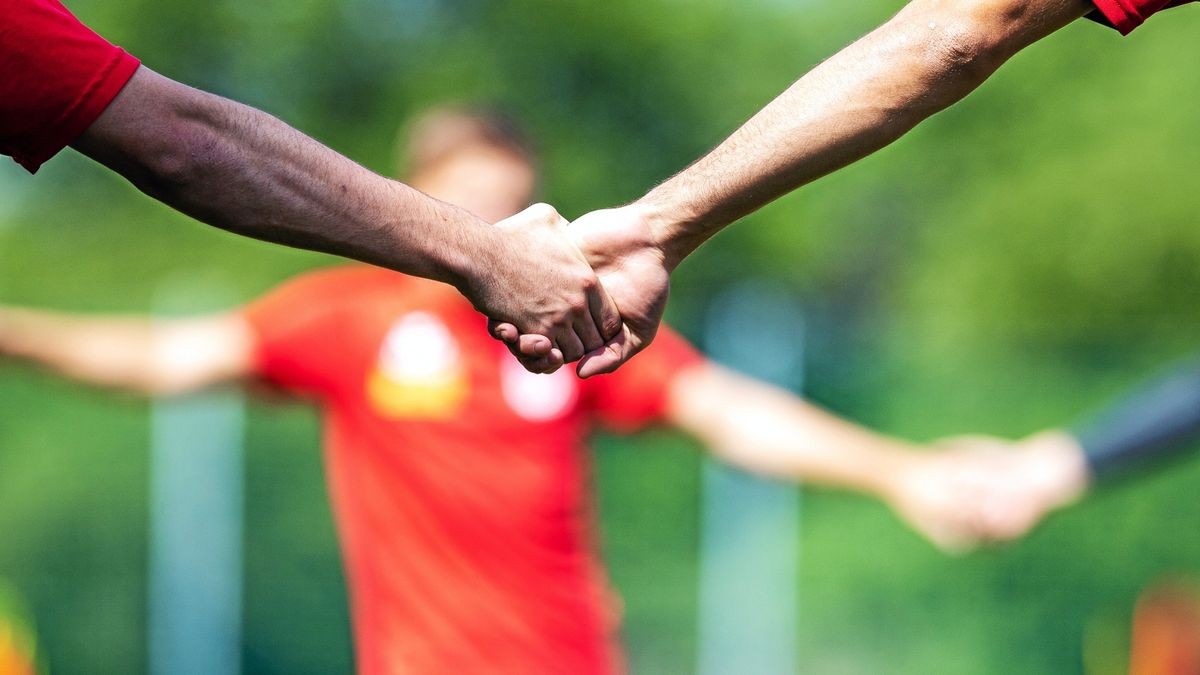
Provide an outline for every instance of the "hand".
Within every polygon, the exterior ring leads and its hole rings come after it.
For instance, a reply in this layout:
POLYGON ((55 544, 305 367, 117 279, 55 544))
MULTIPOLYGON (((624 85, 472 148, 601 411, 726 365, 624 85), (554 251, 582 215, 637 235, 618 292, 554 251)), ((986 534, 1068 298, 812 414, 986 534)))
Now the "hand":
POLYGON ((915 454, 890 476, 884 498, 898 516, 944 552, 955 554, 964 553, 978 546, 982 540, 979 524, 980 515, 976 507, 981 486, 986 480, 986 457, 976 447, 951 451, 915 454))
POLYGON ((972 507, 975 533, 984 541, 1005 541, 1024 536, 1052 512, 1076 501, 1086 490, 1090 478, 1083 452, 1074 438, 1064 432, 1052 431, 1039 434, 1016 443, 985 437, 958 439, 948 443, 962 452, 976 452, 979 456, 977 486, 979 490, 972 507))
POLYGON ((525 335, 520 340, 514 339, 514 344, 527 350, 530 360, 546 363, 542 372, 551 372, 565 362, 577 361, 586 353, 598 350, 623 331, 620 314, 586 259, 568 235, 568 224, 550 205, 538 204, 497 224, 503 233, 498 259, 503 263, 482 271, 481 280, 467 286, 463 293, 497 326, 504 326, 507 333, 525 335))
MULTIPOLYGON (((669 291, 669 271, 663 254, 653 237, 642 209, 634 204, 624 207, 593 212, 582 217, 570 226, 569 233, 598 276, 603 287, 616 303, 622 322, 620 330, 599 349, 589 351, 579 366, 578 375, 584 378, 613 371, 651 343, 661 322, 669 291)), ((561 365, 554 357, 549 343, 507 324, 493 322, 493 335, 503 340, 527 368, 534 372, 546 372, 561 365)))

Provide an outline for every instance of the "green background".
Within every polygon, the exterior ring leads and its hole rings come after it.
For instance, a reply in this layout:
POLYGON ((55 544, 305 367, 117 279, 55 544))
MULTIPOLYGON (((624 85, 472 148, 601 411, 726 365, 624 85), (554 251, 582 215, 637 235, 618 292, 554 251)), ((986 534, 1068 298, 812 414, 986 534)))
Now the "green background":
MULTIPOLYGON (((810 397, 880 430, 918 440, 976 431, 1017 436, 1074 420, 1140 378, 1197 348, 1200 279, 1198 103, 1200 99, 1200 8, 1183 8, 1157 18, 1129 39, 1082 20, 1018 56, 978 92, 883 152, 764 209, 702 248, 677 274, 669 317, 694 338, 714 291, 737 279, 764 274, 793 289, 808 308, 810 397)), ((524 120, 544 151, 545 197, 569 217, 631 199, 708 148, 808 68, 888 17, 903 3, 764 0, 258 0, 74 0, 69 6, 100 32, 168 76, 264 108, 372 168, 389 173, 396 127, 430 103, 499 103, 524 120)), ((804 494, 799 644, 806 673, 1078 673, 1122 673, 1130 610, 1141 588, 1166 576, 1200 576, 1200 462, 1184 461, 1165 471, 1102 490, 1015 545, 958 559, 941 556, 874 502, 813 489, 804 494)), ((144 671, 148 406, 137 399, 88 391, 10 363, 0 366, 0 575, 31 610, 44 656, 54 674, 126 674, 144 671)), ((0 168, 0 301, 83 311, 148 311, 162 285, 200 278, 222 286, 235 303, 331 258, 244 240, 197 224, 158 205, 83 158, 67 151, 32 178, 7 161, 0 168)), ((342 580, 323 488, 314 414, 299 405, 255 405, 248 427, 245 672, 290 674, 347 672, 351 657, 342 580)), ((625 642, 637 673, 687 673, 694 670, 699 457, 690 441, 664 431, 597 440, 597 477, 604 552, 626 603, 625 642)))

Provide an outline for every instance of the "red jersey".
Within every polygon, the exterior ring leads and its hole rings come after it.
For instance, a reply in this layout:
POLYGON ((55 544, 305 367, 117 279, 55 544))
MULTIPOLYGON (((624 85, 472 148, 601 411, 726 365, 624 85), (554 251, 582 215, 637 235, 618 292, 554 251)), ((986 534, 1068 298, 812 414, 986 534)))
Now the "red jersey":
POLYGON ((615 638, 617 614, 592 545, 584 435, 595 420, 627 430, 661 418, 673 376, 702 358, 678 336, 664 329, 652 346, 616 373, 580 381, 568 367, 552 375, 531 375, 487 332, 485 318, 448 286, 371 267, 346 267, 301 276, 253 304, 244 312, 257 337, 258 369, 265 378, 292 391, 317 397, 323 406, 328 481, 347 573, 359 672, 364 675, 480 673, 603 675, 623 670, 615 638))
POLYGON ((11 156, 31 173, 84 132, 108 106, 137 70, 139 62, 129 54, 107 42, 81 23, 58 0, 0 0, 0 153, 11 156))
POLYGON ((1114 27, 1124 35, 1128 34, 1143 23, 1152 15, 1161 10, 1194 2, 1197 0, 1092 0, 1098 11, 1092 16, 1114 27))

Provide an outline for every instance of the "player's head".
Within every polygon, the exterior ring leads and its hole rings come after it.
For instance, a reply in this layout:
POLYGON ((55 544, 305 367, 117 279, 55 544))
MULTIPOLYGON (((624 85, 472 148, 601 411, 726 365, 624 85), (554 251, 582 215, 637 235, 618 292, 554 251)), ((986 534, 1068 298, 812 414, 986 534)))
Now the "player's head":
POLYGON ((523 209, 532 202, 537 180, 534 150, 527 137, 511 119, 497 113, 463 108, 438 108, 423 114, 401 133, 398 145, 399 172, 415 187, 438 199, 460 206, 491 222, 499 221, 523 209))

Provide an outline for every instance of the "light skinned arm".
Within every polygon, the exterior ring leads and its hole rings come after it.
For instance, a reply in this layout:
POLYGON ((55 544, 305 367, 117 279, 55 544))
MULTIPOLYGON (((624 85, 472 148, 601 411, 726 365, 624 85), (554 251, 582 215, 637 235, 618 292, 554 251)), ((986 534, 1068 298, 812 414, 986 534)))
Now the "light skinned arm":
POLYGON ((810 71, 703 158, 651 191, 637 203, 670 269, 721 228, 785 194, 873 153, 895 141, 924 120, 964 98, 1015 54, 1095 9, 1090 0, 913 0, 889 21, 810 71))
MULTIPOLYGON (((670 272, 697 247, 727 225, 783 195, 885 147, 934 114, 954 104, 979 86, 1011 56, 1086 14, 1093 7, 1088 0, 913 0, 888 22, 812 69, 708 154, 628 206, 594 212, 576 221, 584 251, 618 306, 625 324, 622 334, 581 363, 580 375, 609 372, 648 345, 657 331, 667 299, 670 272)), ((517 343, 517 331, 501 327, 495 332, 517 352, 534 355, 517 343)))
POLYGON ((854 491, 883 501, 911 526, 946 552, 963 552, 976 542, 970 511, 964 507, 970 503, 969 484, 959 479, 971 466, 963 453, 932 453, 920 451, 917 446, 876 433, 832 415, 790 393, 712 364, 704 364, 682 371, 671 382, 668 422, 698 438, 715 457, 730 465, 763 476, 854 491))
POLYGON ((546 335, 568 362, 599 346, 619 329, 620 317, 587 262, 566 234, 566 222, 550 206, 538 205, 494 226, 462 209, 427 196, 403 184, 379 176, 313 140, 266 113, 184 85, 141 67, 114 101, 72 147, 122 175, 147 194, 210 225, 255 238, 341 255, 454 285, 483 313, 519 326, 524 333, 546 335))
POLYGON ((156 321, 141 316, 91 316, 6 307, 0 307, 0 358, 11 358, 44 367, 61 376, 93 386, 126 391, 143 395, 177 395, 253 376, 254 334, 240 315, 232 313, 193 318, 156 321))

